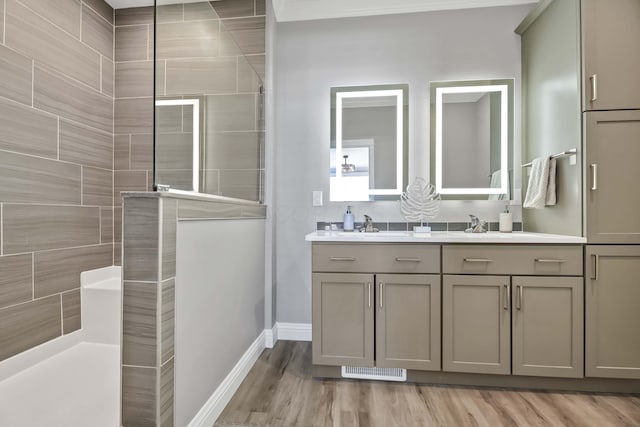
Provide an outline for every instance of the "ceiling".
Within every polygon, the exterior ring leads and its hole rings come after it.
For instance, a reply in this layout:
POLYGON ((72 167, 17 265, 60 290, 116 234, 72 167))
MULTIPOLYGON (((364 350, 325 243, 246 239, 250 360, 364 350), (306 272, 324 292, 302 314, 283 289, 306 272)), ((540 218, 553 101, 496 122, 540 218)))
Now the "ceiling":
MULTIPOLYGON (((281 22, 348 17, 378 15, 473 8, 515 5, 537 3, 539 0, 272 0, 277 21, 281 22)), ((154 5, 152 0, 106 0, 114 9, 154 5)), ((184 3, 198 2, 202 0, 184 0, 180 1, 170 0, 159 0, 157 4, 184 3)))

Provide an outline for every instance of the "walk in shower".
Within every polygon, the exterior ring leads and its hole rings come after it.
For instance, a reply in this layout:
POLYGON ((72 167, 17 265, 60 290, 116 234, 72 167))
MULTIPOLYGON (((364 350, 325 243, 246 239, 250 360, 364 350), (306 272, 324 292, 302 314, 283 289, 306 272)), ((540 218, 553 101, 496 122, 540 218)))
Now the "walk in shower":
POLYGON ((264 69, 264 17, 256 16, 261 13, 256 2, 208 2, 172 4, 160 0, 156 9, 155 90, 155 156, 154 183, 157 190, 179 190, 262 202, 264 174, 264 126, 262 76, 258 73, 264 69))

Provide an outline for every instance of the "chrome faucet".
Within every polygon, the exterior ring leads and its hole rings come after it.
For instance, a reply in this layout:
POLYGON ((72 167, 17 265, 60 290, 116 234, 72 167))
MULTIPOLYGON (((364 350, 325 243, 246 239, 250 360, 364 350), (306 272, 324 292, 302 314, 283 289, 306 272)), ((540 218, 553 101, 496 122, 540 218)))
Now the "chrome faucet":
POLYGON ((365 217, 365 221, 364 226, 359 229, 360 232, 379 232, 379 229, 374 227, 372 218, 369 216, 365 214, 364 217, 365 217))
POLYGON ((466 234, 467 233, 485 233, 489 230, 487 230, 487 225, 486 221, 481 221, 477 216, 470 214, 471 223, 470 224, 470 228, 465 229, 466 234))

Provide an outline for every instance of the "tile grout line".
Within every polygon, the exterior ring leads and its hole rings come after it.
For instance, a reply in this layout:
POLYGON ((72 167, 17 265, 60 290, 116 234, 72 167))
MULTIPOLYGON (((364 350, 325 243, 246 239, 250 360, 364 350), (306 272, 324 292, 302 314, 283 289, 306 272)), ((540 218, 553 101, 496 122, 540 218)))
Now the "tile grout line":
MULTIPOLYGON (((83 206, 83 202, 84 202, 83 198, 84 190, 84 179, 83 181, 84 173, 84 165, 81 165, 80 174, 80 205, 83 206)), ((100 216, 100 212, 98 212, 99 214, 99 218, 100 216)))
MULTIPOLYGON (((60 158, 60 118, 58 115, 56 122, 57 128, 56 137, 56 145, 57 143, 56 152, 57 152, 56 159, 57 161, 61 161, 60 158)), ((82 171, 81 169, 81 173, 82 175, 82 171)), ((67 162, 62 161, 65 163, 67 162)))
POLYGON ((81 43, 85 44, 82 38, 83 17, 84 13, 83 7, 84 1, 81 0, 80 3, 79 25, 79 39, 81 43))
POLYGON ((34 108, 34 100, 35 94, 34 96, 35 90, 35 59, 32 59, 31 74, 31 87, 32 91, 31 96, 31 107, 34 108))
POLYGON ((149 53, 151 42, 151 34, 150 36, 151 30, 151 24, 147 24, 147 38, 146 55, 147 61, 151 60, 149 57, 149 53))
POLYGON ((156 423, 160 425, 161 415, 161 378, 162 356, 162 301, 163 289, 162 285, 163 239, 163 232, 165 227, 164 212, 164 200, 158 199, 158 251, 157 260, 158 264, 157 269, 158 279, 156 287, 157 296, 156 301, 156 364, 158 368, 156 372, 156 394, 155 398, 156 408, 156 423))
POLYGON ((35 301, 35 252, 31 252, 31 266, 32 286, 32 294, 31 299, 35 301))
POLYGON ((63 306, 62 293, 59 294, 60 300, 60 315, 61 325, 60 336, 64 335, 64 314, 63 316, 64 311, 63 306))
POLYGON ((103 93, 104 93, 103 82, 103 76, 104 60, 104 56, 102 55, 100 55, 100 74, 99 78, 100 82, 100 92, 103 93))
POLYGON ((78 246, 66 247, 50 249, 38 250, 34 250, 21 252, 9 253, 5 253, 4 256, 11 256, 26 255, 32 253, 51 252, 56 251, 76 249, 88 248, 107 245, 106 244, 96 243, 95 244, 78 246))
POLYGON ((58 292, 39 297, 35 297, 35 295, 34 294, 34 298, 28 301, 25 301, 1 307, 0 312, 7 309, 14 308, 21 305, 24 305, 32 303, 46 299, 54 297, 57 295, 62 295, 62 293, 65 293, 81 289, 80 285, 76 288, 70 289, 60 292, 58 292))
MULTIPOLYGON (((21 103, 12 99, 0 95, 0 101, 5 102, 9 104, 14 105, 24 109, 33 110, 37 112, 45 115, 50 118, 60 118, 61 116, 42 109, 40 108, 21 103)), ((63 120, 95 132, 97 133, 110 135, 111 133, 102 129, 94 127, 85 123, 77 121, 77 120, 65 117, 62 117, 62 121, 63 120)), ((108 96, 97 92, 95 92, 99 95, 109 98, 108 96)))

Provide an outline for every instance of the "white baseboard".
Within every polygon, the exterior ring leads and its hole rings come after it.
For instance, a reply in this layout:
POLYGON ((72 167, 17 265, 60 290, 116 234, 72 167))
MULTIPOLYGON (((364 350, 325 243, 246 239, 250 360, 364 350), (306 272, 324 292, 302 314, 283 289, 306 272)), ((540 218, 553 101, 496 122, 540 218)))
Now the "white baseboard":
POLYGON ((277 322, 272 329, 266 329, 258 336, 224 380, 190 422, 188 427, 210 426, 214 424, 238 388, 265 348, 272 348, 278 340, 303 341, 311 341, 311 324, 297 323, 285 323, 277 322))
POLYGON ((265 329, 264 334, 265 332, 265 347, 268 348, 273 348, 278 339, 277 334, 277 329, 275 325, 272 329, 265 329))
POLYGON ((305 341, 312 341, 312 335, 311 324, 301 323, 287 323, 277 322, 274 328, 276 331, 276 340, 305 341))
POLYGON ((255 340, 226 377, 191 421, 188 427, 212 426, 215 422, 233 396, 236 391, 265 348, 266 329, 255 340))

